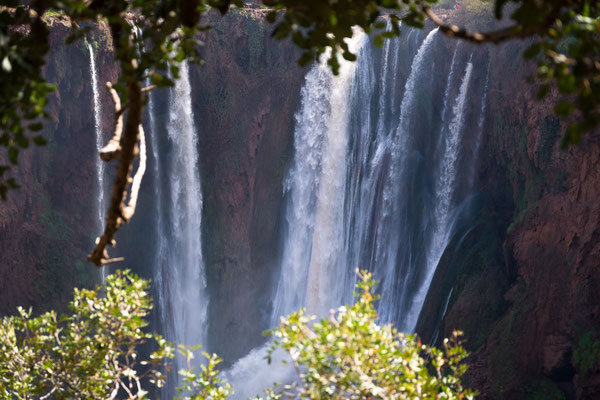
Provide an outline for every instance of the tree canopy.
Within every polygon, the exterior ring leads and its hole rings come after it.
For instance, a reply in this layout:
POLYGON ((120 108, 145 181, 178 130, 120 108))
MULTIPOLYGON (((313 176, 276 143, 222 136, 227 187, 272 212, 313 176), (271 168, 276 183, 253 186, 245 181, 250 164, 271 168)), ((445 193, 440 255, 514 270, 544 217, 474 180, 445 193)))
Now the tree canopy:
MULTIPOLYGON (((11 171, 18 163, 19 152, 31 143, 44 144, 46 139, 36 133, 42 129, 48 95, 56 88, 44 80, 42 71, 49 48, 49 30, 43 16, 55 12, 69 22, 72 31, 66 42, 73 42, 85 36, 99 20, 109 25, 115 51, 115 58, 121 72, 117 82, 113 82, 110 88, 115 104, 115 129, 113 138, 101 152, 101 159, 118 163, 104 232, 89 257, 94 264, 101 266, 111 262, 105 248, 113 242, 114 233, 134 215, 142 167, 134 180, 130 176, 133 163, 140 152, 145 152, 141 124, 146 92, 156 86, 170 86, 177 77, 181 61, 200 62, 198 33, 210 29, 206 16, 213 9, 225 15, 231 7, 262 6, 268 10, 266 19, 274 25, 273 36, 277 39, 291 39, 302 51, 299 63, 304 65, 314 61, 329 50, 328 62, 335 74, 339 67, 338 55, 352 61, 356 59, 345 41, 352 36, 352 27, 356 26, 373 35, 376 45, 401 34, 401 26, 423 27, 428 19, 440 27, 440 31, 449 36, 477 43, 497 43, 518 38, 533 38, 534 44, 523 54, 538 61, 539 98, 544 97, 554 85, 564 96, 555 106, 556 113, 569 124, 563 140, 564 145, 579 143, 583 134, 596 128, 600 120, 600 4, 594 1, 554 0, 496 0, 493 8, 497 20, 509 11, 510 25, 486 32, 476 32, 444 22, 435 13, 436 0, 266 0, 246 4, 242 0, 4 0, 0 9, 0 63, 3 75, 0 90, 0 144, 7 152, 0 159, 0 196, 5 199, 9 189, 19 187, 11 171), (133 23, 142 26, 142 35, 133 35, 133 23), (131 181, 138 182, 133 187, 127 202, 128 187, 131 181), (154 86, 142 88, 148 78, 154 86)), ((443 1, 441 5, 452 5, 454 1, 443 1)))
MULTIPOLYGON (((73 299, 69 305, 71 313, 59 316, 53 311, 32 318, 32 311, 19 308, 19 315, 2 318, 0 322, 0 395, 6 399, 115 399, 119 393, 126 393, 128 399, 144 399, 153 390, 163 386, 175 354, 175 347, 159 335, 147 331, 147 318, 153 304, 148 293, 149 282, 141 279, 128 271, 118 272, 107 277, 105 283, 94 290, 75 289, 73 299), (145 357, 142 345, 152 344, 154 351, 145 357)), ((207 363, 197 373, 189 363, 195 349, 179 345, 179 352, 188 359, 188 367, 178 372, 183 376, 182 391, 193 391, 192 399, 223 399, 231 394, 230 386, 220 380, 215 367, 220 361, 215 355, 207 356, 207 363)))
MULTIPOLYGON (((113 399, 117 398, 144 399, 163 386, 173 365, 175 346, 157 334, 148 331, 147 317, 153 305, 147 291, 150 283, 127 271, 108 276, 104 284, 93 290, 75 290, 69 314, 59 316, 52 311, 33 318, 30 311, 19 309, 19 315, 0 319, 0 396, 9 399, 113 399), (147 356, 149 342, 154 350, 147 356)), ((281 319, 280 325, 270 333, 275 338, 270 350, 283 349, 288 353, 298 373, 299 381, 276 384, 265 392, 265 399, 391 399, 406 398, 433 399, 472 399, 475 394, 462 386, 461 378, 467 367, 462 362, 467 355, 456 333, 451 340, 444 340, 444 351, 420 343, 416 335, 403 335, 390 326, 378 324, 374 303, 372 275, 364 271, 357 287, 357 300, 354 305, 341 307, 327 319, 317 321, 302 310, 281 319)), ((234 388, 220 377, 218 366, 220 359, 215 355, 204 354, 206 361, 199 366, 191 362, 197 347, 178 346, 180 354, 188 362, 178 372, 182 379, 177 391, 184 399, 223 400, 232 395, 234 388)))

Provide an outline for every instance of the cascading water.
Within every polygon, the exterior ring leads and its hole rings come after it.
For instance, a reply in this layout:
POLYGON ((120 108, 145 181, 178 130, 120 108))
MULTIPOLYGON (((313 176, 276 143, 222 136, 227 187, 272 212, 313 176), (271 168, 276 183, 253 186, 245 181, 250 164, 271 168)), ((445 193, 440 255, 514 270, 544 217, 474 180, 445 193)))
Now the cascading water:
MULTIPOLYGON (((429 33, 421 45, 412 63, 410 73, 405 85, 404 95, 401 103, 398 127, 389 140, 382 140, 381 144, 385 144, 389 164, 388 171, 384 179, 381 202, 376 222, 375 250, 372 267, 375 271, 377 279, 381 281, 381 293, 383 298, 389 300, 380 302, 379 311, 380 318, 384 321, 395 321, 398 315, 407 314, 406 304, 409 300, 410 292, 409 287, 412 283, 415 273, 410 268, 413 263, 410 250, 403 255, 399 254, 401 241, 408 236, 401 231, 406 225, 407 204, 402 202, 402 189, 406 184, 409 177, 407 165, 411 143, 410 134, 418 90, 417 85, 422 74, 425 60, 430 54, 431 45, 438 30, 437 27, 429 33), (402 260, 398 266, 399 256, 402 260)), ((400 327, 406 329, 406 324, 401 322, 400 327)), ((386 160, 375 160, 380 163, 386 160)))
POLYGON ((273 311, 272 326, 277 325, 280 315, 285 315, 304 303, 306 292, 306 283, 308 272, 307 266, 310 261, 310 248, 313 234, 316 197, 322 161, 322 149, 330 106, 330 94, 329 89, 331 78, 327 65, 318 64, 306 75, 306 81, 301 93, 302 103, 300 111, 296 115, 296 127, 295 144, 296 154, 293 165, 286 180, 284 189, 288 197, 288 205, 286 219, 288 230, 283 252, 286 256, 282 260, 282 275, 279 280, 273 303, 273 311))
MULTIPOLYGON (((287 212, 288 234, 283 253, 281 277, 275 301, 273 320, 301 305, 300 300, 304 295, 310 310, 324 316, 326 310, 350 299, 355 267, 370 268, 381 282, 380 287, 383 300, 379 304, 379 316, 384 321, 395 322, 402 330, 414 330, 435 270, 451 234, 456 213, 453 200, 467 96, 473 65, 468 63, 450 116, 441 115, 440 136, 443 154, 438 161, 433 157, 430 162, 440 162, 434 178, 431 210, 418 211, 419 202, 426 194, 418 180, 420 152, 416 145, 418 126, 419 89, 429 77, 425 65, 430 65, 437 28, 428 33, 414 56, 401 101, 396 101, 395 84, 389 85, 397 77, 399 40, 383 47, 380 76, 373 69, 373 50, 368 46, 361 47, 350 91, 341 84, 335 85, 350 98, 343 101, 343 105, 333 106, 333 90, 316 92, 315 86, 321 66, 317 66, 308 74, 296 134, 296 158, 286 185, 289 195, 287 212), (323 139, 323 123, 348 114, 338 129, 348 130, 347 137, 331 155, 327 155, 329 138, 323 139), (326 218, 319 219, 320 206, 326 205, 326 218), (346 148, 345 163, 339 163, 342 147, 346 148), (303 280, 307 273, 310 281, 305 295, 303 280), (400 103, 399 115, 389 104, 400 103), (287 307, 280 307, 282 296, 288 299, 287 307), (343 189, 339 186, 342 173, 346 176, 343 189), (419 218, 429 221, 428 225, 419 226, 419 218), (307 135, 306 126, 316 129, 307 135), (447 127, 444 121, 451 118, 451 122, 447 127), (314 93, 308 102, 308 93, 314 93), (320 291, 313 287, 328 288, 320 291), (300 170, 311 173, 298 174, 300 170)), ((444 106, 449 108, 451 88, 458 62, 458 48, 455 48, 444 96, 444 106)))
MULTIPOLYGON (((377 163, 371 164, 369 160, 373 145, 373 136, 367 133, 375 132, 376 138, 384 137, 388 128, 386 115, 392 111, 382 99, 387 97, 391 103, 395 98, 397 93, 393 90, 388 91, 387 85, 383 85, 380 89, 378 103, 381 107, 376 115, 372 116, 371 105, 377 92, 373 50, 370 46, 363 46, 358 56, 360 61, 356 67, 355 82, 350 98, 352 113, 350 117, 349 133, 352 143, 348 153, 344 216, 345 249, 346 277, 353 287, 356 280, 354 268, 366 268, 362 263, 364 249, 364 245, 368 240, 368 229, 361 229, 361 227, 372 225, 372 206, 377 192, 366 185, 362 185, 363 179, 370 179, 375 183, 382 172, 377 163)), ((396 71, 393 67, 390 71, 388 65, 390 47, 384 49, 381 76, 386 77, 389 69, 391 75, 395 75, 396 71)), ((350 290, 344 296, 344 303, 351 302, 350 290)), ((397 51, 397 43, 391 40, 391 51, 397 51)))
MULTIPOLYGON (((153 165, 154 205, 154 251, 152 271, 159 324, 167 340, 186 345, 206 344, 208 297, 206 293, 206 281, 201 242, 202 193, 199 172, 198 141, 193 119, 191 89, 188 63, 180 64, 180 77, 169 92, 167 131, 169 141, 168 146, 159 139, 160 129, 156 120, 155 96, 159 94, 154 90, 148 94, 147 119, 153 165)), ((184 366, 183 361, 177 357, 173 377, 161 393, 161 397, 169 398, 174 396, 179 376, 176 372, 184 366)), ((140 28, 133 24, 132 29, 138 44, 138 52, 144 53, 143 35, 140 28)), ((145 83, 150 86, 148 78, 145 83)))
MULTIPOLYGON (((156 164, 154 170, 160 172, 159 167, 165 165, 165 185, 156 185, 157 197, 161 196, 161 186, 168 190, 168 209, 166 217, 159 222, 165 222, 165 228, 157 226, 158 244, 155 276, 159 300, 159 314, 166 338, 177 343, 192 345, 206 343, 207 316, 208 298, 206 294, 206 279, 201 244, 201 229, 202 195, 198 167, 198 142, 193 120, 191 93, 188 66, 185 62, 180 65, 180 74, 169 94, 169 116, 167 131, 171 145, 168 163, 156 164)), ((158 141, 154 131, 152 143, 155 162, 160 162, 157 149, 158 141)))
MULTIPOLYGON (((163 214, 163 187, 162 176, 163 168, 159 148, 158 128, 155 118, 156 111, 155 106, 155 100, 156 90, 151 90, 148 95, 148 100, 146 109, 148 117, 148 129, 146 130, 150 135, 150 145, 152 153, 154 194, 155 204, 155 249, 153 272, 153 280, 155 285, 158 289, 156 293, 159 312, 163 315, 159 315, 161 325, 165 327, 166 311, 168 306, 165 296, 166 291, 165 288, 165 277, 168 267, 166 257, 169 244, 163 214)), ((143 32, 135 23, 132 27, 135 35, 139 41, 139 50, 141 53, 146 50, 143 41, 143 32)), ((151 85, 150 79, 146 79, 145 84, 147 87, 151 85)))
MULTIPOLYGON (((353 81, 356 66, 355 62, 343 62, 340 66, 339 75, 332 79, 330 103, 330 115, 324 147, 322 169, 317 196, 317 201, 308 278, 307 307, 308 312, 324 317, 332 307, 340 305, 347 292, 346 265, 343 255, 344 221, 343 217, 344 205, 344 190, 347 164, 348 130, 350 107, 350 88, 353 81)), ((349 50, 356 53, 362 46, 366 39, 365 33, 356 33, 349 43, 349 50)))
POLYGON ((445 149, 436 186, 435 206, 434 215, 435 223, 427 255, 427 261, 424 279, 413 296, 411 310, 407 317, 407 328, 414 330, 430 284, 442 254, 448 243, 452 228, 452 221, 451 217, 453 196, 457 171, 457 162, 459 155, 465 115, 467 95, 473 67, 472 63, 468 61, 453 111, 453 119, 450 125, 449 132, 445 139, 445 149))
MULTIPOLYGON (((96 66, 94 51, 92 46, 88 41, 87 46, 90 57, 90 68, 94 107, 94 119, 96 146, 96 163, 95 167, 97 190, 96 216, 98 225, 97 228, 100 234, 104 227, 105 214, 104 203, 104 162, 99 158, 99 153, 103 146, 103 140, 101 116, 101 106, 98 85, 98 76, 96 66)), ((101 269, 102 279, 104 281, 106 274, 106 267, 101 269)))
MULTIPOLYGON (((447 119, 447 114, 448 106, 452 84, 454 81, 454 77, 456 69, 457 54, 459 49, 460 41, 456 46, 452 57, 450 73, 448 79, 446 87, 444 94, 444 99, 442 112, 441 116, 442 120, 442 128, 446 127, 445 126, 445 122, 447 119)), ((440 138, 444 136, 441 134, 440 138)))
MULTIPOLYGON (((166 310, 165 290, 161 290, 165 285, 164 276, 167 272, 166 258, 168 245, 164 222, 163 214, 162 172, 157 129, 156 122, 154 116, 155 111, 154 100, 154 92, 150 92, 147 106, 149 118, 148 117, 149 124, 150 140, 154 165, 153 171, 154 175, 154 182, 155 208, 156 217, 155 224, 155 234, 156 240, 154 260, 155 264, 153 269, 154 283, 159 289, 157 292, 157 299, 159 310, 166 310)), ((164 314, 161 318, 164 326, 164 314)))
MULTIPOLYGON (((348 143, 349 99, 357 63, 340 60, 339 76, 333 76, 328 65, 321 63, 315 65, 307 75, 301 95, 301 108, 296 117, 295 140, 295 155, 292 167, 286 180, 284 189, 288 197, 286 220, 287 224, 287 233, 284 245, 281 272, 273 303, 272 325, 277 324, 280 316, 306 305, 309 312, 324 315, 329 309, 342 303, 347 282, 340 277, 346 275, 344 259, 344 190, 346 174, 346 160, 348 143)), ((275 353, 273 359, 276 365, 266 368, 265 359, 268 344, 251 352, 235 364, 226 375, 236 388, 236 398, 244 398, 256 394, 276 381, 290 381, 294 375, 293 367, 280 365, 285 356, 282 352, 275 353)), ((347 45, 353 53, 358 52, 367 40, 364 32, 356 33, 347 45)))
MULTIPOLYGON (((482 96, 482 100, 480 112, 480 116, 478 121, 477 130, 477 134, 475 140, 475 144, 473 150, 473 166, 475 166, 479 155, 479 150, 481 143, 481 137, 483 133, 483 127, 485 120, 487 104, 487 98, 491 66, 491 58, 490 58, 487 69, 485 82, 482 96)), ((470 176, 470 186, 473 186, 475 177, 475 168, 472 169, 470 176)))
MULTIPOLYGON (((296 117, 295 152, 294 163, 286 182, 289 199, 287 210, 288 231, 283 253, 281 275, 274 301, 273 323, 277 322, 280 316, 306 304, 311 312, 321 314, 341 302, 344 291, 341 277, 345 274, 344 260, 340 257, 343 251, 343 194, 345 175, 347 147, 348 104, 350 89, 356 64, 343 60, 340 66, 339 76, 334 77, 325 63, 316 64, 307 76, 302 92, 302 108, 296 117)), ((365 42, 366 36, 357 32, 349 43, 350 51, 357 52, 365 42)))

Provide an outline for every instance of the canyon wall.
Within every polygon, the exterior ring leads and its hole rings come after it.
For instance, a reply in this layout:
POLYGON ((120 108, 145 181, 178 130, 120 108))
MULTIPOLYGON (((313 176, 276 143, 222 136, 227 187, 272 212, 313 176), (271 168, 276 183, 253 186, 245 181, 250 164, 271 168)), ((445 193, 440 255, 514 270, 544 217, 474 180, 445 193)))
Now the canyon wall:
MULTIPOLYGON (((524 62, 519 55, 529 43, 517 42, 487 49, 491 53, 490 86, 476 184, 480 193, 480 208, 472 226, 456 235, 452 246, 447 249, 438 272, 437 288, 443 292, 453 288, 442 324, 446 338, 454 328, 465 331, 467 347, 473 351, 467 376, 467 383, 480 390, 482 399, 552 399, 569 398, 592 399, 600 396, 600 375, 598 355, 600 321, 599 212, 596 201, 600 185, 598 132, 593 132, 578 146, 561 151, 560 144, 565 125, 554 117, 552 107, 559 95, 554 92, 542 103, 536 99, 537 87, 526 83, 526 77, 535 75, 535 65, 524 62)), ((435 315, 440 316, 444 301, 438 301, 435 315)))
MULTIPOLYGON (((22 188, 9 192, 8 201, 0 203, 0 251, 2 262, 0 269, 0 315, 16 313, 16 306, 33 307, 35 313, 54 308, 63 309, 72 295, 72 288, 76 286, 88 286, 98 281, 99 271, 85 260, 98 232, 93 206, 96 196, 94 169, 97 155, 95 151, 93 96, 89 71, 89 52, 82 42, 66 47, 64 41, 70 29, 59 21, 50 19, 51 29, 50 43, 51 47, 45 72, 48 81, 57 85, 58 90, 50 96, 47 108, 51 118, 46 120, 43 134, 48 140, 47 146, 31 148, 21 152, 16 178, 22 188)), ((112 61, 110 38, 102 26, 90 35, 95 44, 101 82, 114 81, 117 76, 117 67, 112 61)), ((104 126, 110 130, 112 125, 110 109, 106 108, 103 114, 104 126)), ((109 105, 110 97, 104 89, 101 100, 109 105)))
MULTIPOLYGON (((536 89, 524 81, 535 69, 519 57, 527 42, 491 47, 464 46, 460 52, 473 52, 474 87, 484 88, 486 65, 490 65, 489 89, 478 164, 474 178, 478 194, 474 196, 475 214, 457 229, 436 273, 417 331, 426 339, 442 338, 456 328, 465 331, 466 345, 472 352, 466 383, 480 390, 482 399, 560 398, 564 396, 591 399, 600 395, 600 372, 597 361, 600 336, 599 208, 596 204, 600 185, 600 142, 596 134, 588 135, 581 145, 564 151, 558 148, 564 125, 553 116, 551 99, 536 102, 536 89)), ((294 118, 305 71, 295 65, 298 52, 290 43, 279 43, 269 39, 270 28, 255 14, 239 13, 218 21, 205 40, 205 67, 191 69, 194 114, 199 140, 199 166, 204 193, 203 248, 210 291, 209 348, 232 362, 263 340, 260 334, 267 327, 272 283, 279 258, 283 180, 292 156, 294 118)), ((18 180, 23 188, 9 193, 9 201, 0 205, 0 315, 13 314, 17 305, 33 306, 35 311, 64 307, 74 286, 88 286, 98 281, 98 271, 84 260, 98 232, 93 210, 96 196, 94 169, 96 159, 89 54, 83 43, 63 45, 69 28, 54 20, 46 76, 59 87, 49 102, 50 117, 43 132, 50 144, 21 153, 18 180)), ((125 265, 150 278, 152 240, 148 233, 154 208, 149 172, 143 183, 137 217, 117 235, 118 247, 110 254, 127 256, 125 265)), ((106 30, 99 28, 92 34, 101 83, 115 80, 118 74, 106 30)), ((101 88, 104 133, 108 136, 113 123, 108 93, 101 88)), ((455 42, 446 39, 434 59, 447 70, 455 42)), ((164 128, 167 118, 167 95, 158 91, 156 123, 164 128)), ((467 124, 475 129, 482 97, 469 97, 467 124)), ((476 149, 475 137, 468 136, 467 147, 476 149)))
POLYGON ((279 259, 281 215, 284 178, 293 149, 294 115, 299 105, 300 89, 306 71, 296 64, 299 53, 290 42, 277 42, 270 37, 271 27, 256 15, 239 13, 225 17, 209 32, 203 52, 206 64, 192 73, 194 109, 199 138, 201 175, 204 188, 203 247, 211 299, 209 317, 209 347, 227 360, 235 360, 263 341, 262 332, 269 328, 271 287, 279 259))

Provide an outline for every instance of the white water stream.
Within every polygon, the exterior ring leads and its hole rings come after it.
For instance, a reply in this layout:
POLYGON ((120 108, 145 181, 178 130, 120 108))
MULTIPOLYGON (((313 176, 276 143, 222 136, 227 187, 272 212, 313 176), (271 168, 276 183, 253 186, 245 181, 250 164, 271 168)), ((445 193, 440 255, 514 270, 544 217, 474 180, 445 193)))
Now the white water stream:
POLYGON ((198 140, 194 127, 188 66, 185 62, 180 65, 180 75, 170 93, 168 135, 172 145, 168 180, 170 184, 170 240, 166 266, 168 270, 163 273, 168 276, 161 281, 167 305, 164 310, 166 320, 171 322, 167 324, 167 336, 170 340, 189 345, 206 343, 207 308, 206 281, 201 244, 201 231, 202 195, 198 167, 198 140))
MULTIPOLYGON (((404 95, 400 108, 400 118, 397 129, 389 144, 390 164, 385 178, 382 196, 381 210, 376 225, 376 245, 374 263, 377 278, 381 280, 381 294, 383 298, 392 299, 397 296, 397 284, 401 282, 401 293, 405 291, 409 275, 400 276, 397 266, 397 256, 401 239, 397 230, 399 224, 401 199, 403 184, 406 180, 404 176, 410 143, 411 124, 418 92, 417 82, 423 72, 424 63, 430 52, 431 45, 438 30, 437 28, 428 33, 412 62, 410 73, 405 85, 404 95)), ((394 321, 396 313, 394 302, 381 302, 379 311, 380 318, 384 321, 394 321)), ((407 325, 401 324, 402 329, 407 325)))
POLYGON ((435 224, 428 251, 425 278, 420 284, 418 290, 413 294, 411 311, 408 315, 406 325, 409 329, 414 330, 432 279, 441 257, 448 243, 452 229, 452 220, 450 216, 452 210, 454 189, 457 172, 457 163, 459 155, 465 117, 466 101, 473 68, 473 63, 469 62, 466 67, 457 98, 453 110, 453 117, 448 134, 445 139, 445 150, 436 187, 436 198, 434 215, 435 224))
MULTIPOLYGON (((98 234, 101 234, 104 228, 105 217, 104 182, 104 162, 99 158, 99 153, 104 145, 103 141, 102 120, 102 114, 99 90, 98 85, 98 75, 97 71, 94 51, 92 46, 88 41, 87 46, 90 58, 90 66, 91 80, 93 93, 94 111, 95 140, 96 144, 96 161, 95 166, 97 193, 96 214, 98 234)), ((103 282, 106 275, 106 266, 100 269, 103 282)))

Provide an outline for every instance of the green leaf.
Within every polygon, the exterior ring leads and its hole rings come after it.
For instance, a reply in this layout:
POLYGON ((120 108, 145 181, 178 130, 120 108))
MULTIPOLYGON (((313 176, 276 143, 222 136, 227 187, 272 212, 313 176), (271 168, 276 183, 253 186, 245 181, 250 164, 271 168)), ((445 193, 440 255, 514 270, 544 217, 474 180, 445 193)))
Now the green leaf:
POLYGON ((10 73, 12 70, 12 66, 8 56, 5 56, 3 59, 2 64, 2 68, 6 73, 10 73))
POLYGON ((524 59, 528 60, 533 58, 537 56, 540 52, 541 48, 541 43, 537 43, 527 48, 523 54, 524 59))
POLYGON ((34 131, 39 131, 43 129, 43 124, 41 123, 33 123, 35 124, 30 124, 28 127, 29 130, 34 131))
POLYGON ((559 116, 567 116, 573 113, 574 109, 574 107, 572 103, 567 101, 562 101, 557 104, 554 108, 555 113, 559 116))
POLYGON ((8 148, 9 162, 14 165, 17 165, 19 151, 17 147, 13 146, 12 146, 8 148))
POLYGON ((381 48, 383 45, 383 41, 384 43, 383 37, 380 35, 375 35, 374 39, 374 43, 376 47, 381 48))
POLYGON ((34 143, 39 146, 43 146, 47 144, 49 142, 42 136, 36 136, 32 138, 34 143))

